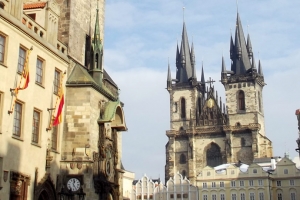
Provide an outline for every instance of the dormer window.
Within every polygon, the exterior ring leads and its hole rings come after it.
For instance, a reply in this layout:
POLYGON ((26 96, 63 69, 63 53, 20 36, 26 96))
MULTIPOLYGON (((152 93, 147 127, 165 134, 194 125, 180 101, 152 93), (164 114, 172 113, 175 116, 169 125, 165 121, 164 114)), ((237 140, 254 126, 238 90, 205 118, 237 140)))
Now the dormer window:
POLYGON ((26 14, 33 20, 37 19, 36 18, 36 14, 34 13, 30 13, 32 14, 26 14))

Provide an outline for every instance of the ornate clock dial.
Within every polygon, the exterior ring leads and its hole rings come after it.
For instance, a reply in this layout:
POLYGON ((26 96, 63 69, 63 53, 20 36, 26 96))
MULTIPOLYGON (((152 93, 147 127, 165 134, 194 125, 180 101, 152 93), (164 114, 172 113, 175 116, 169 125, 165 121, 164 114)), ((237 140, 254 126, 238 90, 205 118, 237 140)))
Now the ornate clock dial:
POLYGON ((75 191, 79 190, 80 186, 80 181, 76 178, 72 178, 68 180, 67 185, 68 189, 74 192, 75 191))

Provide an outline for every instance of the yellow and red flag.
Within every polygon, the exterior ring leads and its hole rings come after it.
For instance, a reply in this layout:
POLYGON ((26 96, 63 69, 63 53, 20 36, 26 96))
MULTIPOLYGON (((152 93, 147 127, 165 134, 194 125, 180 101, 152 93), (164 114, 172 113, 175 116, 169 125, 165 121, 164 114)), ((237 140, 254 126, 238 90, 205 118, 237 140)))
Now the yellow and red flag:
POLYGON ((57 126, 62 120, 62 112, 64 104, 64 95, 62 87, 62 85, 61 85, 60 100, 56 116, 53 122, 53 126, 57 126))

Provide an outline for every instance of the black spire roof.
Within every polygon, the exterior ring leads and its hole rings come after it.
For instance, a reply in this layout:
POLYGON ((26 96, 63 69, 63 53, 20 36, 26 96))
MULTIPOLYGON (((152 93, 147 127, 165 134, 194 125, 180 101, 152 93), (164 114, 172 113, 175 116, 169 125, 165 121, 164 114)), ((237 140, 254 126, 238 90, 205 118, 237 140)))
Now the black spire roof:
MULTIPOLYGON (((194 64, 195 62, 194 57, 191 53, 189 46, 188 38, 186 28, 185 22, 183 22, 182 38, 180 52, 179 51, 178 46, 177 44, 176 60, 177 72, 176 76, 177 82, 184 83, 189 82, 189 79, 193 77, 193 68, 192 63, 194 64)), ((197 76, 195 75, 194 75, 195 77, 197 76)))
POLYGON ((238 75, 247 73, 245 72, 251 68, 251 63, 250 61, 252 54, 252 47, 250 40, 250 38, 248 35, 249 41, 248 39, 248 44, 247 46, 241 22, 239 15, 239 13, 237 13, 236 27, 234 44, 233 45, 233 41, 231 36, 230 47, 230 51, 232 62, 231 69, 234 73, 238 75), (249 53, 247 50, 251 50, 249 53))

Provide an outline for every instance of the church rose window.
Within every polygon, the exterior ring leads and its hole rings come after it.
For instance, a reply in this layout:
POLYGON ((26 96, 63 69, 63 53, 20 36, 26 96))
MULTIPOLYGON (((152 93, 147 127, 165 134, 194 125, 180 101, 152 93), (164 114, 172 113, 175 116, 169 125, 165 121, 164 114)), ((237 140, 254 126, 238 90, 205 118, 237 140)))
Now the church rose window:
POLYGON ((207 165, 213 167, 217 166, 221 164, 222 164, 222 157, 221 152, 219 146, 213 143, 211 144, 210 145, 208 149, 207 148, 206 155, 207 165))

